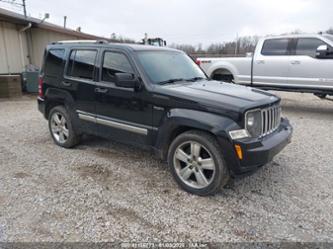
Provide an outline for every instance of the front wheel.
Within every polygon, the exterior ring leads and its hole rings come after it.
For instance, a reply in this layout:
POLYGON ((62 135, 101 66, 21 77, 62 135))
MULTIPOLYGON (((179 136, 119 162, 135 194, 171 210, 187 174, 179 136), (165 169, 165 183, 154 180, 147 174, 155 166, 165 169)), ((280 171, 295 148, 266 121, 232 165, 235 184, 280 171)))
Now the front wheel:
POLYGON ((168 163, 171 169, 171 171, 177 183, 185 190, 193 194, 205 196, 214 194, 228 182, 229 178, 229 173, 224 158, 223 158, 221 149, 215 137, 207 133, 199 131, 189 131, 178 136, 172 143, 169 149, 168 158, 168 163))

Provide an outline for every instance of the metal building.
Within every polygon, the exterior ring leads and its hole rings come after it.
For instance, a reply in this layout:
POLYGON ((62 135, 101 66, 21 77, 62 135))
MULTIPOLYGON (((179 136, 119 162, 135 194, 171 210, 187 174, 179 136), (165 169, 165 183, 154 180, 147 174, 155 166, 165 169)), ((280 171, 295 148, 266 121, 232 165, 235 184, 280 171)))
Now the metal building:
POLYGON ((103 38, 65 28, 50 23, 44 22, 39 19, 29 17, 25 18, 23 15, 0 8, 0 74, 21 74, 24 70, 31 65, 39 68, 40 66, 45 46, 49 43, 55 41, 64 40, 87 39, 103 39, 103 38))

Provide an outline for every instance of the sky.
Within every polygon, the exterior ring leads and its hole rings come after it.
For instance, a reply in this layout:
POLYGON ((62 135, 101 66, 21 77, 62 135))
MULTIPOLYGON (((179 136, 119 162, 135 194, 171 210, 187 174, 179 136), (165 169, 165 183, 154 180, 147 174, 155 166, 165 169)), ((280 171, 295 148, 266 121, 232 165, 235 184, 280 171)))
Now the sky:
MULTIPOLYGON (((197 45, 201 43, 205 46, 214 43, 233 40, 237 36, 278 34, 290 32, 297 30, 308 33, 312 33, 325 30, 333 26, 333 0, 327 0, 208 0, 100 0, 96 1, 78 0, 58 0, 54 1, 36 0, 26 0, 28 14, 34 17, 43 17, 44 13, 50 13, 48 21, 63 26, 63 16, 67 16, 67 27, 74 29, 80 26, 84 32, 100 36, 110 37, 112 33, 140 41, 147 32, 150 37, 163 37, 169 44, 173 43, 197 45)), ((9 6, 0 2, 0 7, 9 6)))

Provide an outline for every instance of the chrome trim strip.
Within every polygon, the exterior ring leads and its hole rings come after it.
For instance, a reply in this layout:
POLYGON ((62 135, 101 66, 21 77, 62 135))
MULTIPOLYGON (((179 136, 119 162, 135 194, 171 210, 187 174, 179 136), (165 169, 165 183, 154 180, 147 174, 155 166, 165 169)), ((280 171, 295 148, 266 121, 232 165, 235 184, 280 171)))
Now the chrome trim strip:
MULTIPOLYGON (((143 135, 147 135, 148 133, 148 128, 144 128, 129 124, 126 124, 121 121, 104 117, 90 113, 88 113, 83 111, 77 110, 78 115, 80 119, 87 121, 93 122, 99 124, 104 125, 115 128, 124 130, 143 135)), ((153 127, 150 129, 157 130, 157 128, 153 128, 153 127)))
POLYGON ((78 113, 79 118, 83 120, 92 122, 96 123, 96 118, 93 117, 89 115, 78 113))
POLYGON ((99 118, 96 118, 96 122, 99 124, 100 124, 124 130, 139 134, 143 135, 147 135, 148 134, 148 130, 144 128, 140 128, 135 126, 129 125, 126 124, 113 121, 99 118))

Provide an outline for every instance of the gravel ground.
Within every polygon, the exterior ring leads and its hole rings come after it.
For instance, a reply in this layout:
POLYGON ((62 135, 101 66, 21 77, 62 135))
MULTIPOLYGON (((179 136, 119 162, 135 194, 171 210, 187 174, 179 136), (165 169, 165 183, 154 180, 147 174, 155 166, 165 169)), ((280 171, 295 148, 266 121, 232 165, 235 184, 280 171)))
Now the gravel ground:
POLYGON ((27 96, 13 100, 0 100, 0 241, 149 241, 182 241, 186 240, 211 242, 224 241, 333 241, 333 101, 321 100, 310 94, 278 93, 283 99, 283 112, 290 120, 295 129, 292 143, 270 163, 250 176, 235 180, 218 194, 211 197, 200 197, 188 194, 177 187, 165 164, 157 160, 147 152, 93 137, 86 137, 81 144, 74 149, 69 150, 58 147, 52 142, 47 127, 47 122, 37 110, 35 98, 27 96))

